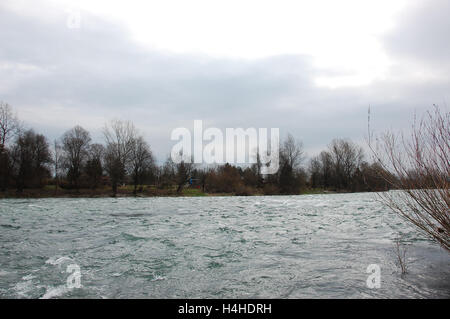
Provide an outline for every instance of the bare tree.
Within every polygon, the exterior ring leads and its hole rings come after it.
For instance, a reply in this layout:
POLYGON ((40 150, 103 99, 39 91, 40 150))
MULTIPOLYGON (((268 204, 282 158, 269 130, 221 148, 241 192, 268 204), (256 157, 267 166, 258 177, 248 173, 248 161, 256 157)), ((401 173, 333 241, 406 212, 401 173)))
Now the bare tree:
POLYGON ((400 268, 402 275, 406 274, 408 272, 408 268, 406 255, 407 251, 407 247, 403 245, 400 238, 396 238, 395 241, 395 247, 396 263, 399 268, 400 268))
POLYGON ((294 170, 298 169, 304 158, 303 142, 297 140, 289 133, 286 139, 283 144, 281 151, 281 158, 285 160, 288 165, 294 170))
POLYGON ((323 184, 321 173, 322 169, 321 163, 319 157, 320 156, 315 156, 310 160, 308 170, 309 170, 311 187, 315 188, 323 184))
POLYGON ((171 157, 172 156, 167 156, 166 160, 160 169, 158 186, 161 188, 171 188, 172 186, 175 182, 176 170, 176 166, 171 157))
POLYGON ((3 149, 0 145, 0 189, 2 192, 6 191, 10 177, 10 173, 11 171, 10 167, 11 163, 10 152, 7 148, 3 149))
POLYGON ((109 175, 111 180, 113 192, 113 196, 116 196, 118 183, 123 180, 130 162, 134 144, 137 135, 137 131, 132 123, 128 121, 113 120, 104 127, 104 134, 106 142, 105 168, 109 175))
POLYGON ((53 158, 55 185, 55 193, 57 192, 59 185, 60 174, 61 168, 61 162, 62 148, 59 142, 55 139, 54 141, 53 158))
POLYGON ((329 147, 333 162, 335 178, 337 179, 337 186, 340 188, 350 189, 351 185, 352 176, 361 163, 363 156, 363 152, 362 148, 348 140, 340 139, 334 139, 329 147))
POLYGON ((449 188, 450 180, 450 113, 447 111, 442 114, 439 107, 435 106, 434 111, 430 111, 423 117, 418 125, 413 124, 411 134, 407 136, 390 132, 385 133, 382 137, 376 139, 376 145, 372 145, 369 131, 369 145, 372 150, 375 159, 384 170, 381 170, 383 178, 398 191, 378 193, 382 201, 394 211, 417 227, 427 235, 435 240, 445 249, 450 252, 450 192, 449 188), (394 174, 385 173, 390 171, 394 174))
POLYGON ((88 152, 91 139, 89 132, 84 129, 80 126, 76 126, 65 133, 62 138, 62 148, 64 152, 64 161, 67 171, 67 176, 69 180, 70 184, 78 190, 79 188, 79 180, 81 176, 84 165, 87 159, 88 152))
POLYGON ((280 168, 278 172, 278 183, 281 193, 288 194, 298 194, 302 185, 304 184, 304 172, 300 166, 304 158, 303 144, 301 141, 297 141, 290 133, 283 143, 280 152, 279 160, 280 168))
POLYGON ((0 101, 0 151, 5 148, 7 143, 9 139, 18 133, 20 129, 20 123, 16 115, 13 114, 12 109, 9 104, 0 101))
POLYGON ((177 189, 177 193, 181 193, 184 187, 189 181, 192 176, 192 173, 194 169, 194 164, 183 161, 179 162, 181 163, 176 164, 176 169, 177 189))
POLYGON ((184 160, 183 151, 181 150, 178 155, 178 159, 182 161, 173 162, 171 158, 167 160, 166 164, 173 167, 175 174, 174 178, 176 182, 177 188, 177 193, 181 193, 184 187, 189 181, 192 175, 194 169, 193 158, 188 162, 184 160))
POLYGON ((105 154, 105 147, 100 144, 91 144, 88 151, 88 158, 85 167, 85 171, 90 183, 91 189, 95 189, 99 186, 101 179, 103 175, 103 161, 105 154))
POLYGON ((0 187, 2 191, 6 190, 10 173, 10 164, 11 160, 9 157, 7 146, 8 141, 20 131, 20 123, 17 117, 13 113, 11 107, 6 103, 0 101, 0 187))
POLYGON ((47 140, 43 135, 37 134, 32 130, 29 130, 18 136, 16 141, 12 148, 12 154, 13 164, 12 162, 13 173, 16 183, 17 191, 22 192, 24 188, 36 186, 39 187, 43 186, 42 179, 50 175, 50 171, 48 166, 52 161, 51 154, 47 140))
POLYGON ((331 185, 332 173, 333 162, 332 157, 330 153, 326 151, 322 151, 319 155, 320 164, 321 168, 321 175, 323 186, 323 187, 327 188, 331 185))
POLYGON ((150 170, 154 164, 153 156, 149 146, 144 140, 141 136, 134 140, 134 141, 131 153, 130 169, 132 178, 133 179, 134 189, 133 194, 136 195, 137 191, 137 186, 141 183, 143 178, 150 170))

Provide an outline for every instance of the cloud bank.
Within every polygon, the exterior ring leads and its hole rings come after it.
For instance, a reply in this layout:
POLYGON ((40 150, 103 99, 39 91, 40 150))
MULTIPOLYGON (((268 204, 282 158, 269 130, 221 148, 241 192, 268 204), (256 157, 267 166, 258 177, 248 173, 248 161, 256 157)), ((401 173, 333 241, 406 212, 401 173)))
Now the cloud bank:
POLYGON ((389 61, 387 72, 367 83, 334 86, 319 85, 318 80, 323 77, 337 81, 350 75, 352 71, 333 67, 318 67, 313 56, 306 54, 280 54, 252 59, 231 57, 221 57, 198 53, 178 53, 150 47, 136 41, 126 26, 115 20, 81 10, 81 28, 67 28, 67 8, 43 1, 35 10, 22 5, 0 4, 0 100, 6 101, 18 111, 20 118, 30 126, 52 138, 56 138, 78 123, 92 132, 94 140, 102 141, 101 130, 106 121, 115 118, 132 120, 142 132, 156 153, 163 158, 175 142, 170 141, 170 132, 177 127, 192 128, 194 119, 201 119, 206 126, 223 127, 279 127, 282 136, 289 132, 302 139, 310 156, 324 147, 335 137, 345 137, 361 142, 367 133, 367 108, 371 105, 373 129, 380 130, 388 128, 407 128, 415 110, 419 114, 434 104, 445 105, 449 97, 450 46, 448 42, 450 23, 446 16, 450 10, 448 1, 416 1, 397 16, 395 27, 377 40, 389 61))

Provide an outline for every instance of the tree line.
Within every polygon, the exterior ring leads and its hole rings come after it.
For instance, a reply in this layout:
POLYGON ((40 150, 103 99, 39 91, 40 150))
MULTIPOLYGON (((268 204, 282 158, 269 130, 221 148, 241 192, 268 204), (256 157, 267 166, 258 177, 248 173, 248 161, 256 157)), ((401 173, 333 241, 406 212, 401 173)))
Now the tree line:
POLYGON ((144 190, 143 185, 150 185, 156 190, 165 190, 169 193, 182 193, 186 187, 197 188, 206 193, 231 193, 239 195, 264 194, 299 194, 307 190, 316 189, 335 191, 372 191, 387 190, 389 185, 382 176, 387 172, 378 164, 365 162, 363 149, 352 141, 344 139, 336 139, 331 142, 328 149, 307 161, 305 155, 302 142, 290 135, 280 144, 279 169, 276 174, 262 175, 260 161, 248 167, 235 166, 229 164, 201 167, 187 162, 175 163, 169 158, 161 165, 157 165, 153 154, 149 145, 131 122, 116 120, 110 122, 103 128, 104 144, 93 143, 89 131, 78 125, 68 130, 58 139, 51 142, 43 135, 24 127, 7 103, 0 102, 0 188, 3 192, 9 189, 15 189, 19 194, 26 189, 44 188, 48 185, 55 185, 55 190, 62 189, 77 191, 88 188, 92 190, 110 188, 114 197, 122 185, 132 185, 132 191, 135 195, 144 190))
POLYGON ((389 132, 383 135, 376 146, 371 143, 371 133, 369 129, 369 147, 372 152, 372 162, 367 162, 362 147, 346 139, 333 139, 326 150, 306 161, 302 143, 290 135, 281 143, 279 158, 279 169, 276 174, 262 175, 260 161, 246 168, 229 164, 201 167, 186 162, 174 163, 169 157, 162 166, 156 164, 150 147, 130 121, 111 121, 104 129, 104 144, 92 143, 90 133, 79 125, 65 132, 61 138, 50 143, 45 136, 23 126, 8 104, 0 102, 0 191, 5 192, 13 188, 19 193, 29 188, 40 189, 52 184, 56 193, 60 189, 77 192, 81 189, 111 189, 113 197, 117 195, 119 185, 132 185, 133 194, 145 192, 149 195, 182 194, 185 187, 198 188, 205 193, 230 193, 238 195, 272 194, 296 194, 315 189, 334 191, 382 191, 392 188, 400 191, 379 193, 381 200, 390 208, 437 242, 446 250, 450 251, 449 179, 450 173, 450 115, 448 111, 441 113, 438 105, 420 121, 419 125, 413 124, 411 136, 407 137, 389 132), (145 185, 150 187, 144 192, 145 185))

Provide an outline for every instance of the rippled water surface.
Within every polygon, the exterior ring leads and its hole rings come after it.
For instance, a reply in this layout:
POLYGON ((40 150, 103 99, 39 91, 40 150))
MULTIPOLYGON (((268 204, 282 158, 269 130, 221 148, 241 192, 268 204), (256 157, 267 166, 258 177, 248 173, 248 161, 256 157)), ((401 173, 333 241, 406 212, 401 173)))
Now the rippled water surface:
POLYGON ((5 298, 352 298, 450 298, 450 255, 428 240, 375 200, 375 194, 331 194, 318 195, 254 197, 57 199, 9 199, 0 201, 0 297, 5 298), (402 276, 396 264, 394 241, 400 234, 407 246, 408 274, 402 276), (378 264, 381 268, 381 288, 369 289, 366 284, 368 264, 378 264), (81 273, 81 288, 69 288, 66 282, 73 264, 79 265, 81 273))

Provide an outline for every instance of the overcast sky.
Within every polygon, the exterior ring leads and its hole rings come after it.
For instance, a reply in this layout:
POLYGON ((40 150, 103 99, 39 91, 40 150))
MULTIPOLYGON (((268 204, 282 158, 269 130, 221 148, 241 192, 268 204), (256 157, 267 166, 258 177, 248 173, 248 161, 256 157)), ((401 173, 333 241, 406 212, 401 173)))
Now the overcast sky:
POLYGON ((106 121, 115 118, 132 120, 161 160, 169 153, 174 142, 170 140, 170 132, 177 127, 192 128, 194 119, 202 119, 205 127, 277 127, 283 137, 289 132, 302 140, 309 155, 313 155, 328 144, 335 137, 349 138, 362 144, 367 133, 367 108, 371 106, 372 126, 377 132, 392 128, 407 129, 415 111, 420 114, 435 104, 448 108, 450 93, 450 0, 368 1, 326 0, 304 1, 211 1, 132 1, 40 1, 2 0, 0 5, 0 100, 10 104, 26 124, 52 139, 60 136, 68 129, 78 124, 89 130, 96 141, 102 142, 101 129, 106 121))

